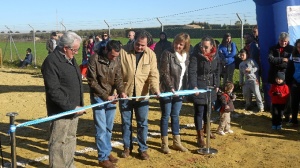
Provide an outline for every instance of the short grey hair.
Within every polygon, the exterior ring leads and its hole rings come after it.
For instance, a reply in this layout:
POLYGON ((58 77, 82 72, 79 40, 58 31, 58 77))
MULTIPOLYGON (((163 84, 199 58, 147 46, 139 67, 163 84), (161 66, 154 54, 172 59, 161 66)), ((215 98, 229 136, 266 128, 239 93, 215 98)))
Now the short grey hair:
POLYGON ((285 32, 281 32, 279 36, 279 40, 285 40, 285 39, 289 40, 289 34, 285 32))
POLYGON ((60 38, 58 42, 58 46, 61 48, 66 47, 64 46, 72 48, 74 44, 75 41, 78 41, 80 43, 82 42, 82 38, 74 32, 68 31, 69 32, 65 32, 60 38))

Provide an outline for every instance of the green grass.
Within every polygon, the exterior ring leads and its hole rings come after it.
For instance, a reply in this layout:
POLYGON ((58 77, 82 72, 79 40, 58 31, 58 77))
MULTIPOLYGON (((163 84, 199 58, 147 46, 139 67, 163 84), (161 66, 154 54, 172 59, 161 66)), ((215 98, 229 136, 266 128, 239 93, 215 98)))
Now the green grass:
MULTIPOLYGON (((32 49, 32 53, 34 54, 33 49, 34 51, 34 46, 33 42, 15 42, 15 46, 14 43, 11 43, 11 51, 10 48, 10 43, 8 42, 0 42, 0 48, 2 49, 3 61, 4 66, 9 67, 17 67, 19 63, 20 59, 24 59, 26 54, 26 50, 27 48, 31 48, 32 49), (9 52, 12 51, 12 54, 9 52)), ((42 63, 47 55, 48 55, 45 42, 42 42, 36 41, 36 62, 38 69, 42 64, 42 63)), ((115 38, 115 40, 119 40, 122 44, 126 44, 128 40, 127 38, 115 38)), ((191 39, 191 43, 193 46, 198 43, 201 39, 191 39)), ((77 55, 76 56, 77 60, 81 60, 81 50, 79 50, 79 54, 77 55)), ((237 44, 239 44, 239 39, 236 38, 232 40, 237 44)), ((154 38, 155 43, 156 42, 160 41, 159 40, 158 38, 154 38)), ((173 42, 173 39, 169 37, 169 41, 173 42)), ((34 59, 33 62, 33 66, 35 62, 35 60, 34 59)), ((222 40, 220 39, 216 39, 220 41, 222 40)))

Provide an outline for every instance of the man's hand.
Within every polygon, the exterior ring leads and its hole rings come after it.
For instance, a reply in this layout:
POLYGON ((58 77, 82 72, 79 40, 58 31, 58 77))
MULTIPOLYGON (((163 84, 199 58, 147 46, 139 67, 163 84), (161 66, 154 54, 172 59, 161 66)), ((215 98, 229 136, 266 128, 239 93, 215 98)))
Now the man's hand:
POLYGON ((116 93, 115 95, 109 96, 108 97, 108 101, 114 101, 110 103, 115 104, 118 102, 117 98, 118 100, 118 96, 116 93))
POLYGON ((160 91, 158 91, 154 93, 156 96, 156 98, 160 98, 160 93, 161 95, 160 91))
POLYGON ((120 98, 128 98, 128 97, 123 91, 120 95, 120 98))
POLYGON ((288 62, 288 58, 283 58, 282 61, 284 62, 288 62))

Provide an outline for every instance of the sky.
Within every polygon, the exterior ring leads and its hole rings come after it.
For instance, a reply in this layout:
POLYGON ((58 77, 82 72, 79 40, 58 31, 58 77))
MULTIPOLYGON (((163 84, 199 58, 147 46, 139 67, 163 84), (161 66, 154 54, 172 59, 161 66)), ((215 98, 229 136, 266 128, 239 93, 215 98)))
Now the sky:
POLYGON ((245 23, 256 24, 256 20, 255 3, 251 0, 154 0, 148 1, 126 0, 113 0, 109 1, 93 0, 53 0, 49 1, 37 0, 7 0, 2 2, 0 13, 0 32, 7 32, 9 29, 14 32, 18 31, 24 33, 29 32, 33 29, 43 31, 84 30, 107 29, 113 29, 155 27, 160 27, 161 25, 182 25, 191 23, 192 21, 199 22, 207 22, 211 24, 220 24, 233 25, 238 19, 236 12, 245 23))

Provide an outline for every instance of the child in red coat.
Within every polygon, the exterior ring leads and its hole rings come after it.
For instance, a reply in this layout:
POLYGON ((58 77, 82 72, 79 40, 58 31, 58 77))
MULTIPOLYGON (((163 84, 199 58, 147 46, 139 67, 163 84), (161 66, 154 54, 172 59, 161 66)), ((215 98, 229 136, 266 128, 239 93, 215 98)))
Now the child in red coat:
POLYGON ((287 85, 285 83, 285 76, 284 72, 278 72, 275 80, 276 82, 276 84, 272 84, 270 89, 269 92, 270 98, 271 96, 272 108, 271 112, 272 114, 272 129, 275 130, 281 130, 282 128, 282 120, 283 112, 285 108, 287 101, 289 93, 289 89, 287 85))

